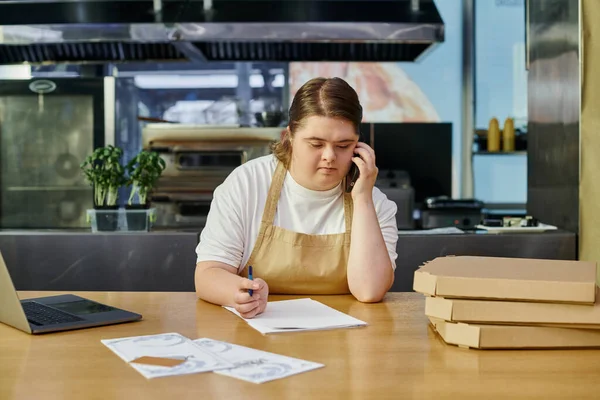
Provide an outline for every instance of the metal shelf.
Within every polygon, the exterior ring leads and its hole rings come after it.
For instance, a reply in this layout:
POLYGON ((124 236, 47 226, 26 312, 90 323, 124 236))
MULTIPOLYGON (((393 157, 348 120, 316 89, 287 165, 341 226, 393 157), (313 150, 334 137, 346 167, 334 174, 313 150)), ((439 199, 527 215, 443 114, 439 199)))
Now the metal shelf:
POLYGON ((4 188, 3 190, 16 192, 17 191, 83 191, 92 190, 91 186, 12 186, 4 188))

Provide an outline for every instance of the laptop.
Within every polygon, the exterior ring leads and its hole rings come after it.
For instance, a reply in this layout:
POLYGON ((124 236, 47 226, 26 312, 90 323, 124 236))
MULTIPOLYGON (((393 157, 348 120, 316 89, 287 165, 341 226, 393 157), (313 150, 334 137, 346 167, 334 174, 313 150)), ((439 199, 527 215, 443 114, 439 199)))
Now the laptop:
POLYGON ((70 294, 20 300, 17 293, 2 255, 0 253, 0 322, 30 334, 39 334, 108 325, 141 320, 141 315, 70 294))

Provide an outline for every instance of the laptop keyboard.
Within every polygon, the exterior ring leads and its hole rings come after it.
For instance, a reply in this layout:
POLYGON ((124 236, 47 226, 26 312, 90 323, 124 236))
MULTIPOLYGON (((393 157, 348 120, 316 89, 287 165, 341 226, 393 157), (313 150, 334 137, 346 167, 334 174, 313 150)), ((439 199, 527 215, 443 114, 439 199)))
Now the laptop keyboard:
POLYGON ((34 302, 21 302, 22 306, 29 322, 35 325, 48 325, 73 322, 83 321, 83 319, 66 313, 56 309, 34 302))

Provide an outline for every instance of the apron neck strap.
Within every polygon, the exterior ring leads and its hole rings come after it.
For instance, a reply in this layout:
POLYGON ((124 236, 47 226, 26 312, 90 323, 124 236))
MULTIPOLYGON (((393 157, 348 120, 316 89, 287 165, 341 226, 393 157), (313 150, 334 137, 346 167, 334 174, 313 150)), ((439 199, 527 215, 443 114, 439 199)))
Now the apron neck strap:
POLYGON ((279 161, 275 170, 270 187, 264 212, 263 211, 262 223, 268 226, 273 225, 275 213, 286 174, 287 170, 284 164, 280 161, 279 161))
POLYGON ((347 193, 344 193, 343 196, 344 209, 345 227, 346 233, 349 234, 351 233, 353 214, 353 203, 352 199, 351 194, 347 193))
MULTIPOLYGON (((272 181, 270 186, 266 204, 262 219, 262 224, 269 226, 273 225, 275 215, 280 195, 286 175, 287 169, 283 163, 279 161, 275 170, 272 181)), ((344 213, 346 233, 350 233, 351 229, 353 212, 353 204, 351 196, 349 193, 343 193, 344 213)))

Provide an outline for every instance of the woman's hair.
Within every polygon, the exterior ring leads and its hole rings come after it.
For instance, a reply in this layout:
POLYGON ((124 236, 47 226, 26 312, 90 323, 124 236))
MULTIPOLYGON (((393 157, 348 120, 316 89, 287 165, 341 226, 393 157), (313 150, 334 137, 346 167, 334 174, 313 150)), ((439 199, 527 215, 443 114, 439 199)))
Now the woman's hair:
POLYGON ((291 158, 291 139, 298 129, 302 127, 307 117, 318 116, 344 119, 352 123, 358 136, 363 111, 356 92, 345 80, 337 78, 315 78, 305 83, 296 93, 292 102, 289 112, 289 130, 278 142, 273 145, 273 154, 288 167, 291 158))

